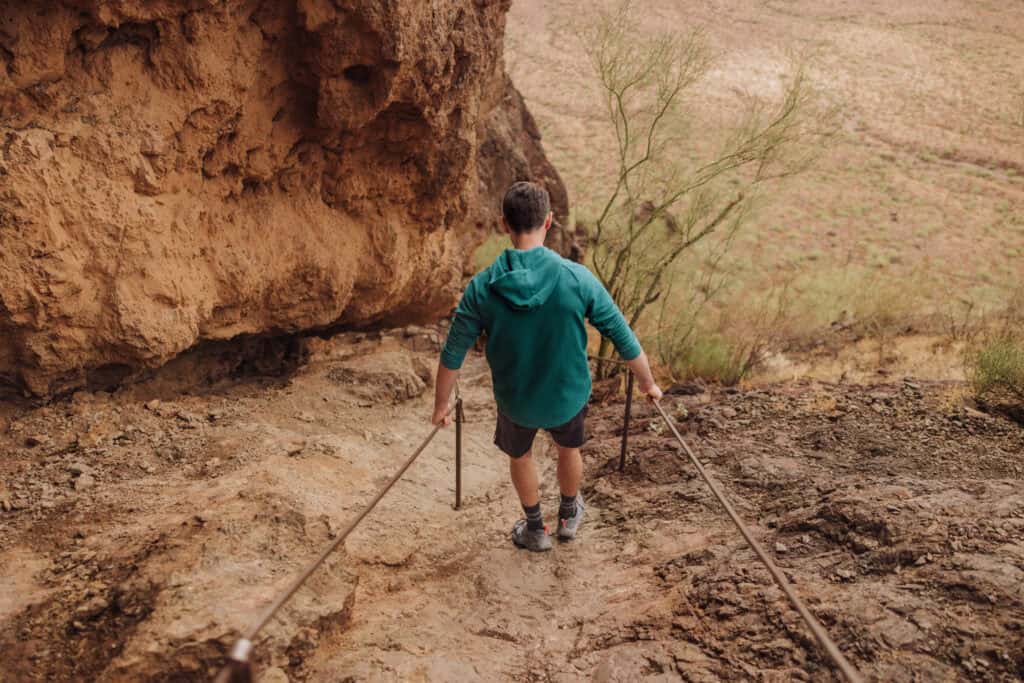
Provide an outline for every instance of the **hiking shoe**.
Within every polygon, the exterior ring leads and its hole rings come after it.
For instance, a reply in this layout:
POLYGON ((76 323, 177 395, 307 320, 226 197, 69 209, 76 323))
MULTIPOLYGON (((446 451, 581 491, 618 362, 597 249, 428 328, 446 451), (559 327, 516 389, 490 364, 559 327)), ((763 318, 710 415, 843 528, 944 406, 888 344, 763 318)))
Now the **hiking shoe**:
POLYGON ((515 545, 535 552, 539 552, 551 550, 552 544, 550 537, 548 535, 546 527, 539 530, 529 530, 526 519, 520 519, 515 524, 512 531, 512 540, 515 545))
POLYGON ((578 530, 582 523, 585 510, 583 500, 581 495, 577 495, 575 504, 576 506, 576 511, 573 517, 559 519, 558 532, 557 532, 559 540, 570 540, 576 537, 578 530))

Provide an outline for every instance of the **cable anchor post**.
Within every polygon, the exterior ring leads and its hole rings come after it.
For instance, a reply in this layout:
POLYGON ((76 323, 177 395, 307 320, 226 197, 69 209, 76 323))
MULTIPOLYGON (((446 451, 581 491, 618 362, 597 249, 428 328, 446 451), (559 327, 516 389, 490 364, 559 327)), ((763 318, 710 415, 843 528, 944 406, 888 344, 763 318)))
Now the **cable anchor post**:
POLYGON ((253 646, 251 641, 247 638, 240 638, 234 645, 229 655, 227 665, 223 667, 216 679, 216 683, 253 683, 252 667, 249 658, 253 646))
POLYGON ((462 465, 463 443, 463 425, 465 418, 463 408, 463 399, 457 393, 455 405, 455 500, 454 510, 461 510, 462 486, 462 465))
POLYGON ((627 370, 626 395, 624 417, 624 423, 621 446, 619 468, 619 472, 623 472, 625 468, 628 445, 628 439, 631 415, 631 408, 634 385, 634 374, 629 368, 627 370))

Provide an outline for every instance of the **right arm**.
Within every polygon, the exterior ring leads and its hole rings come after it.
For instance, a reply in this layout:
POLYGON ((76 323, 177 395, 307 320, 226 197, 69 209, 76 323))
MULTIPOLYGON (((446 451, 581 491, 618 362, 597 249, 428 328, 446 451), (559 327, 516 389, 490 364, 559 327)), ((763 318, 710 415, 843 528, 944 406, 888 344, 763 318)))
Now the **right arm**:
POLYGON ((584 281, 589 301, 587 311, 587 318, 602 335, 610 339, 620 355, 637 378, 640 391, 653 400, 660 400, 663 395, 653 376, 648 359, 637 338, 609 293, 588 270, 584 281))
POLYGON ((640 355, 626 363, 637 378, 639 390, 651 399, 656 401, 661 399, 663 395, 662 391, 655 381, 645 352, 641 351, 640 355))

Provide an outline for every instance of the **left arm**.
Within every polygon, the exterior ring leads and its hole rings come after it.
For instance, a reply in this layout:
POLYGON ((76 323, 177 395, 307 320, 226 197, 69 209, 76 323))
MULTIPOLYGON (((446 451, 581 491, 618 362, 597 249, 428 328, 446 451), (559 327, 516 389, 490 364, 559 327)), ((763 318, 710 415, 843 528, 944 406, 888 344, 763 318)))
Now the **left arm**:
POLYGON ((432 424, 446 426, 451 424, 452 416, 449 412, 449 398, 458 378, 459 370, 453 370, 446 367, 443 363, 439 361, 435 384, 435 395, 433 415, 431 420, 432 424))
POLYGON ((464 294, 455 312, 446 342, 442 351, 435 383, 435 400, 432 423, 436 425, 449 425, 452 417, 448 414, 448 402, 467 352, 483 331, 483 322, 476 301, 475 281, 471 281, 464 294))

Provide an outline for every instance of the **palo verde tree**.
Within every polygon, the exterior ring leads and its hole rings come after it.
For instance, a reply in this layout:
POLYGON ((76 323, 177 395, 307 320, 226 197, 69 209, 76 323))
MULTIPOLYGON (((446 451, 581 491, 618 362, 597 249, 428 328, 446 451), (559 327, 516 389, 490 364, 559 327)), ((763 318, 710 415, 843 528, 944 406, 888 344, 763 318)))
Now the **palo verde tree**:
MULTIPOLYGON (((793 174, 806 166, 808 136, 817 135, 809 123, 810 95, 802 68, 797 68, 782 84, 776 101, 767 102, 755 97, 741 98, 728 129, 719 132, 718 150, 692 161, 697 117, 693 107, 713 64, 712 53, 699 29, 685 34, 668 32, 653 36, 641 30, 632 4, 627 1, 611 11, 596 10, 592 21, 579 34, 605 108, 605 120, 614 133, 615 171, 608 186, 599 191, 595 214, 588 227, 592 267, 634 328, 672 284, 674 266, 687 251, 714 235, 726 246, 748 215, 751 202, 765 183, 793 174)), ((604 358, 611 354, 611 343, 602 339, 599 355, 604 358)))

